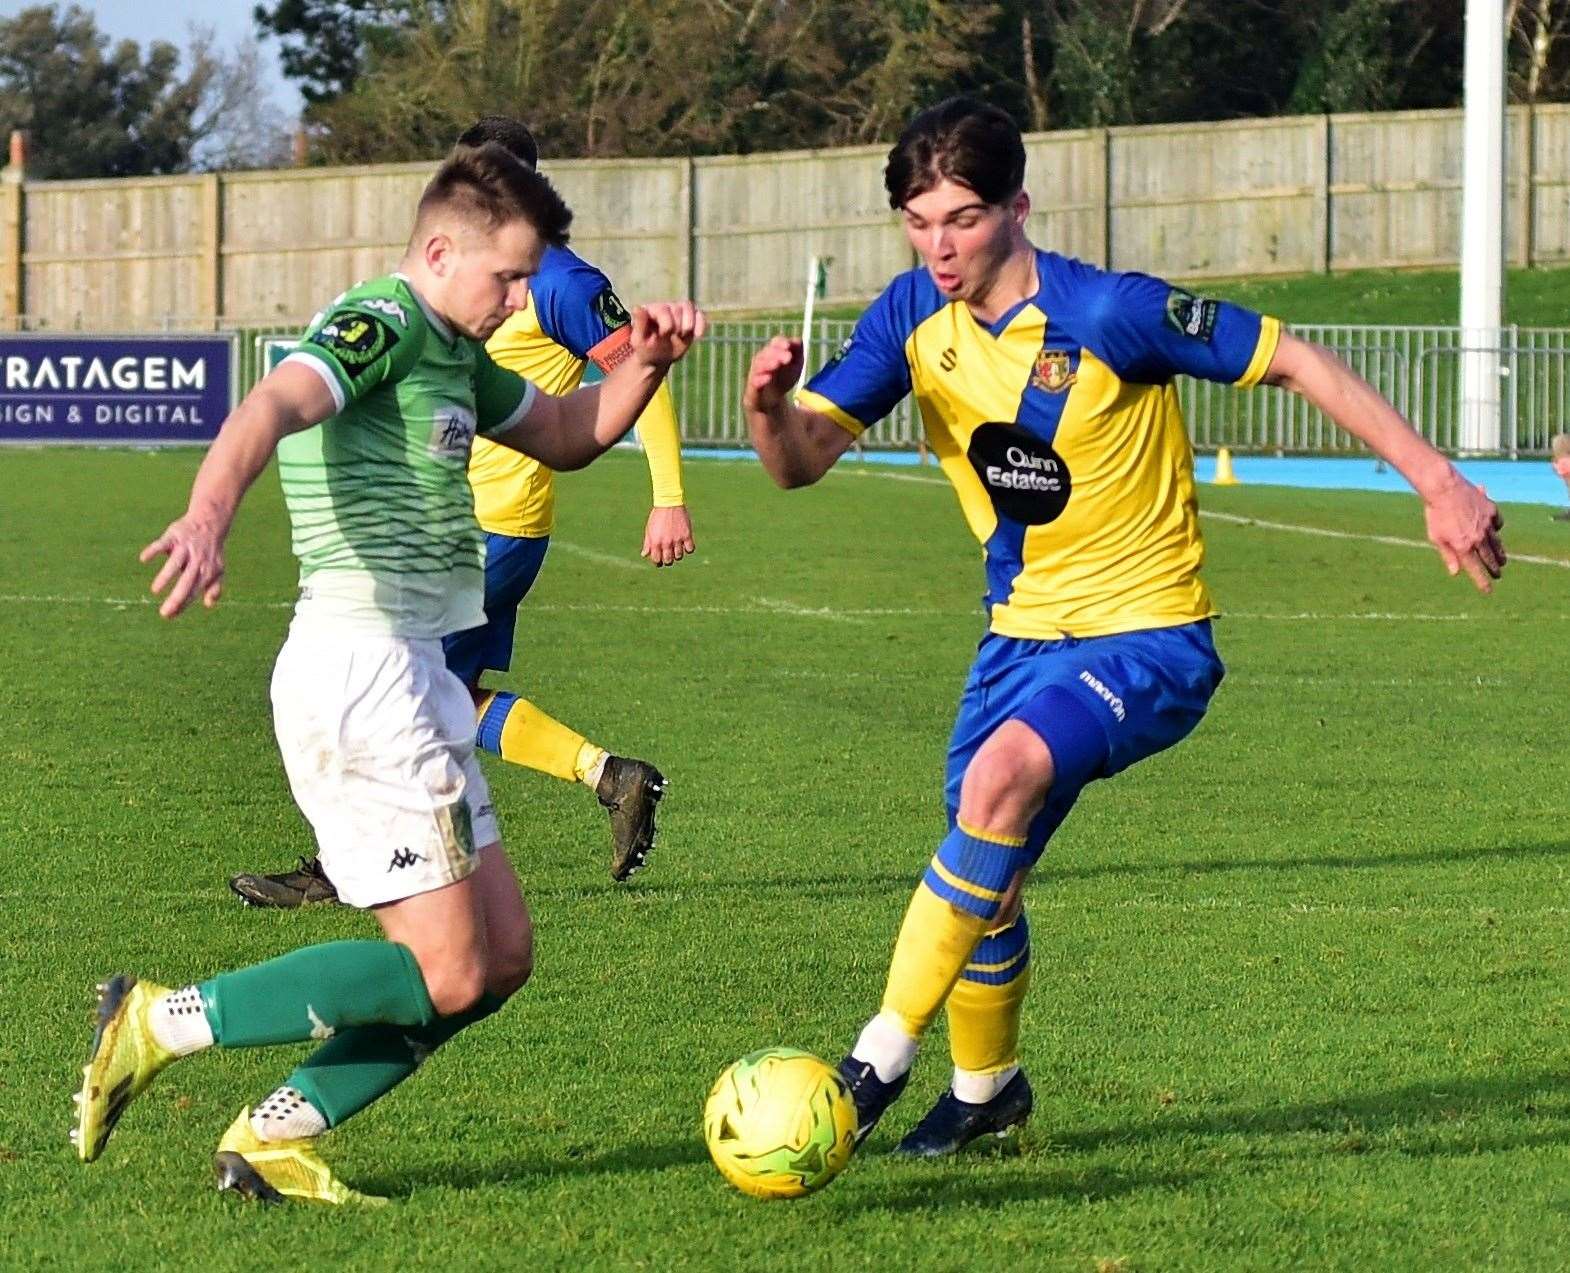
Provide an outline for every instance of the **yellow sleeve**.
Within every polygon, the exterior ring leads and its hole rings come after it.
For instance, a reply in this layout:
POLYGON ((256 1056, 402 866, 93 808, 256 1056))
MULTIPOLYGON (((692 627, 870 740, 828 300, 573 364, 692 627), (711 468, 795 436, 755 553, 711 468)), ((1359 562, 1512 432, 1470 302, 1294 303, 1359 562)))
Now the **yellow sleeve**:
POLYGON ((801 389, 795 394, 794 401, 797 406, 823 415, 851 434, 853 438, 859 439, 868 426, 845 411, 835 403, 822 395, 807 389, 801 389))
POLYGON ((663 382, 637 422, 637 432, 644 449, 651 477, 653 506, 657 508, 681 507, 685 504, 681 475, 680 439, 674 404, 668 383, 663 382))
POLYGON ((1261 315, 1261 330, 1254 354, 1243 374, 1235 383, 1239 387, 1255 387, 1267 372, 1279 345, 1282 332, 1282 324, 1277 318, 1261 315))

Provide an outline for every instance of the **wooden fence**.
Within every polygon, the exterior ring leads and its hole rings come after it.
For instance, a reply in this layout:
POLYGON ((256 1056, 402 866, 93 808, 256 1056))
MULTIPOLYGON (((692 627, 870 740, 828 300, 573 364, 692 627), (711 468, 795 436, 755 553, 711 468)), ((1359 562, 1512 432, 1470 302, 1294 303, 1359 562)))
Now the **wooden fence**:
MULTIPOLYGON (((1115 268, 1137 268, 1175 279, 1452 265, 1459 254, 1462 120, 1458 111, 1288 118, 1046 133, 1027 137, 1032 235, 1038 243, 1115 268)), ((13 168, 0 175, 0 328, 188 331, 300 323, 342 288, 392 268, 402 251, 413 204, 432 168, 431 163, 119 180, 31 182, 13 168)), ((544 166, 576 211, 573 246, 606 270, 627 300, 686 294, 721 312, 799 305, 809 257, 828 257, 827 302, 862 302, 912 259, 882 190, 883 146, 838 150, 690 159, 547 162, 544 166)), ((1570 106, 1513 107, 1509 116, 1507 259, 1516 265, 1570 261, 1570 106)))

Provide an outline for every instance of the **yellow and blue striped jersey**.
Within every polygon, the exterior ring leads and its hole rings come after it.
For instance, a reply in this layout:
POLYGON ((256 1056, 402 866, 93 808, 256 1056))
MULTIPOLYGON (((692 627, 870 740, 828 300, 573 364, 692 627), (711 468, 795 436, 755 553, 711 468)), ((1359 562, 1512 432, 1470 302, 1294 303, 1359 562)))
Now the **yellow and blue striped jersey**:
POLYGON ((1202 298, 1148 275, 1106 272, 1074 259, 1037 251, 1038 291, 989 325, 977 321, 965 304, 946 300, 923 268, 900 275, 864 313, 846 344, 797 396, 798 404, 825 414, 857 436, 913 392, 932 451, 952 484, 970 528, 984 548, 990 629, 1000 635, 1035 639, 1092 636, 1189 623, 1215 613, 1199 572, 1203 557, 1190 446, 1172 377, 1179 374, 1250 386, 1264 376, 1279 341, 1280 322, 1222 301, 1202 298))
MULTIPOLYGON (((517 373, 551 395, 569 394, 580 385, 590 360, 607 372, 630 353, 630 319, 604 274, 566 248, 547 247, 537 274, 531 279, 528 306, 512 315, 487 342, 486 349, 494 363, 517 373)), ((468 467, 478 521, 486 532, 534 538, 550 535, 554 523, 554 473, 537 460, 499 444, 477 438, 468 467)), ((677 422, 668 384, 662 384, 637 424, 650 469, 655 507, 675 507, 684 503, 677 422)))

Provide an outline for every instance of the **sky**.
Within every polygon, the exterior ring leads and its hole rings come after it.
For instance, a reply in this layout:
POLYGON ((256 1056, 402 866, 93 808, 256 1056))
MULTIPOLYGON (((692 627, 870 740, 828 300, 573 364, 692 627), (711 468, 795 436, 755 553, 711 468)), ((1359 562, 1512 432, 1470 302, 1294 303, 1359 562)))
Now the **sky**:
MULTIPOLYGON (((257 38, 251 14, 256 0, 74 0, 77 6, 92 12, 100 29, 113 40, 132 39, 143 45, 154 40, 165 40, 184 50, 189 46, 189 27, 193 22, 214 29, 220 51, 230 51, 241 38, 257 38)), ((269 39, 261 43, 264 64, 268 68, 270 85, 275 102, 290 115, 296 115, 304 104, 296 89, 283 78, 279 65, 277 41, 269 39)), ((21 10, 48 0, 0 0, 0 18, 15 16, 21 10)), ((61 0, 57 7, 66 7, 70 0, 61 0)))

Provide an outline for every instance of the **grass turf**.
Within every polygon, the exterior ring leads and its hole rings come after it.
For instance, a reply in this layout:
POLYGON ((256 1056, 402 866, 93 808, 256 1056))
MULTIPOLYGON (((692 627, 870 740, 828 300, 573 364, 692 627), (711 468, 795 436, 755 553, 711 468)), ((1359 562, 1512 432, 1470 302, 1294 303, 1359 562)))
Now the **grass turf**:
MULTIPOLYGON (((496 803, 538 921, 538 973, 520 998, 326 1143, 350 1183, 398 1198, 385 1212, 250 1208, 211 1191, 209 1156, 236 1108, 270 1091, 304 1047, 205 1055, 176 1066, 127 1115, 102 1161, 83 1168, 65 1143, 95 978, 122 968, 176 984, 316 941, 374 932, 369 918, 337 909, 283 914, 242 910, 223 886, 230 871, 281 866, 311 847, 273 751, 265 692, 294 577, 275 476, 265 476, 241 515, 224 605, 165 625, 147 607, 137 551, 183 504, 195 453, 8 451, 0 468, 3 818, 7 850, 0 885, 6 1026, 0 1033, 0 1265, 33 1268, 495 1268, 1020 1267, 1063 1270, 1552 1267, 1570 1260, 1570 1084, 1562 686, 1563 569, 1522 563, 1485 599, 1414 548, 1207 522, 1227 681, 1193 739, 1086 793, 1029 888, 1035 968, 1023 1053, 1039 1103, 1017 1147, 938 1165, 898 1163, 886 1151, 947 1081, 942 1026, 930 1040, 909 1093, 839 1182, 799 1204, 760 1204, 728 1190, 707 1161, 697 1128, 704 1091, 725 1062, 757 1046, 787 1042, 835 1058, 875 1006, 893 932, 942 824, 937 792, 947 725, 978 629, 979 563, 948 492, 925 471, 846 471, 805 492, 779 493, 747 462, 689 465, 699 556, 660 573, 636 561, 648 479, 630 455, 564 479, 552 560, 524 609, 511 685, 613 749, 655 758, 673 779, 651 868, 628 887, 608 881, 604 817, 587 792, 488 761, 496 803)), ((1420 537, 1414 499, 1246 487, 1202 492, 1207 510, 1351 532, 1420 537)), ((1570 559, 1570 531, 1521 506, 1506 531, 1516 551, 1570 559)))

